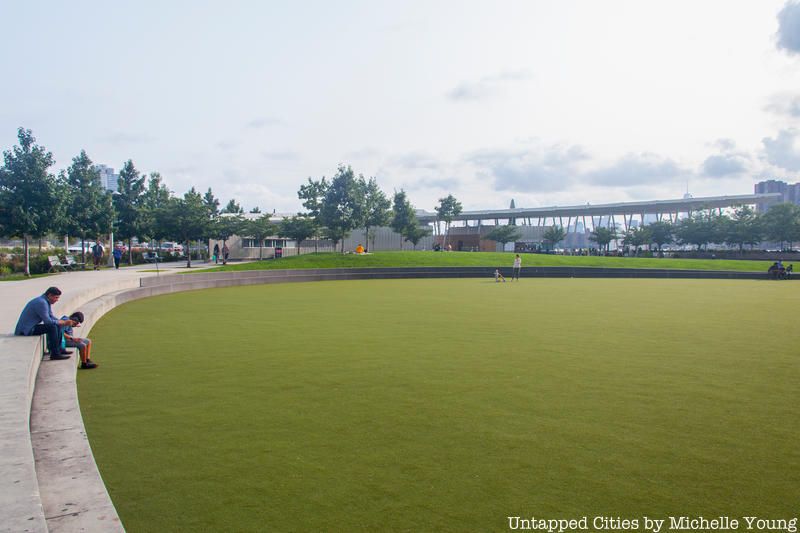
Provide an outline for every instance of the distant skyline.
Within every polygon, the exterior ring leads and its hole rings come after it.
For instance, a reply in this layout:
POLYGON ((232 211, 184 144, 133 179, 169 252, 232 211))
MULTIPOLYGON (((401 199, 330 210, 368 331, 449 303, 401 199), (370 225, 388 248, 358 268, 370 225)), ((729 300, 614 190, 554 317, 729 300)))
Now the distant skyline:
POLYGON ((233 198, 247 210, 293 212, 303 209, 295 193, 308 178, 331 177, 341 163, 368 177, 374 176, 387 195, 404 188, 415 207, 431 211, 440 197, 453 193, 468 210, 506 208, 513 197, 518 208, 679 198, 688 190, 696 196, 752 193, 754 183, 768 178, 800 182, 800 2, 796 0, 629 0, 374 2, 364 1, 232 2, 16 2, 0 0, 4 28, 0 35, 0 102, 0 149, 15 146, 17 127, 32 129, 37 141, 55 154, 54 172, 67 167, 82 148, 95 163, 119 169, 130 158, 141 172, 160 172, 169 188, 180 195, 193 186, 203 193, 210 186, 223 205, 233 198))

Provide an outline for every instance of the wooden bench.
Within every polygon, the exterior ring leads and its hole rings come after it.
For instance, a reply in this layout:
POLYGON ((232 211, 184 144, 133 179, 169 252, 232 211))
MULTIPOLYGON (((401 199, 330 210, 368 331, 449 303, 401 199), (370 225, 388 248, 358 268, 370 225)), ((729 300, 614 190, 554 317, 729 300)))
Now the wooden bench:
POLYGON ((75 267, 79 267, 83 268, 85 267, 85 263, 81 262, 77 262, 73 255, 66 255, 65 257, 67 265, 69 268, 74 269, 75 267))
POLYGON ((59 267, 62 271, 66 272, 70 266, 68 262, 63 264, 58 256, 48 256, 48 262, 50 266, 49 272, 58 271, 59 267))

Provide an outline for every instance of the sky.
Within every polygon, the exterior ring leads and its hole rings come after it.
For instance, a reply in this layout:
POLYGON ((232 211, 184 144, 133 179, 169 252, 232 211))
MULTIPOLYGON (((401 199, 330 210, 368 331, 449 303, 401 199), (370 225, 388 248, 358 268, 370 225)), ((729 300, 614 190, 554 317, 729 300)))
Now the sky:
POLYGON ((141 172, 159 172, 175 194, 211 188, 224 205, 232 197, 246 209, 292 213, 303 209, 296 192, 306 180, 333 176, 340 164, 375 180, 388 195, 403 188, 416 208, 432 211, 442 197, 453 194, 467 210, 507 208, 513 198, 518 208, 681 198, 687 190, 695 196, 749 194, 762 178, 800 182, 800 2, 796 0, 592 0, 258 1, 0 1, 0 150, 17 145, 17 128, 25 127, 55 156, 54 173, 66 168, 83 149, 94 162, 120 169, 129 158, 141 172))

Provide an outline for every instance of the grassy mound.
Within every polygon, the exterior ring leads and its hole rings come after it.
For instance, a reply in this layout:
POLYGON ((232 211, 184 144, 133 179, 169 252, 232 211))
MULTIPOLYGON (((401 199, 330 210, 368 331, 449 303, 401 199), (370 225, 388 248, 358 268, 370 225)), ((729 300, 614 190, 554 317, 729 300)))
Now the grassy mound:
MULTIPOLYGON (((464 252, 399 252, 384 251, 366 255, 331 253, 318 253, 287 257, 276 260, 269 260, 244 263, 233 263, 223 266, 204 270, 202 272, 271 269, 348 268, 363 267, 437 267, 470 266, 511 267, 514 259, 514 253, 464 252)), ((559 266, 582 267, 723 270, 765 272, 770 265, 770 261, 680 259, 660 258, 631 258, 588 256, 570 256, 539 254, 521 254, 523 266, 559 266)))
POLYGON ((99 370, 78 373, 79 396, 87 430, 100 470, 128 531, 507 531, 507 517, 652 516, 795 516, 800 494, 796 474, 800 468, 797 349, 800 332, 785 321, 795 313, 800 284, 747 281, 538 279, 506 284, 471 280, 388 280, 271 285, 187 292, 133 302, 110 312, 92 330, 99 370))

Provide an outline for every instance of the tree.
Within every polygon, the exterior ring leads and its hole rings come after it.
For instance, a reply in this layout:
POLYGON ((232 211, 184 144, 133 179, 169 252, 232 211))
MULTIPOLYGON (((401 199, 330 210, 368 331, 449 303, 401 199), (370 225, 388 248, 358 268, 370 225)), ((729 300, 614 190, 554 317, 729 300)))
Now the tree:
POLYGON ((142 215, 141 207, 145 178, 139 174, 132 161, 128 160, 123 166, 118 179, 118 191, 113 197, 116 215, 116 232, 121 240, 128 240, 129 262, 132 263, 132 255, 131 242, 132 238, 141 236, 144 221, 142 215))
POLYGON ((517 241, 521 236, 521 233, 517 226, 511 224, 503 226, 498 225, 485 235, 486 239, 501 243, 505 249, 505 243, 517 241))
MULTIPOLYGON (((397 233, 404 237, 408 234, 409 228, 413 228, 418 226, 416 215, 413 208, 407 198, 405 191, 401 189, 399 192, 395 192, 393 201, 391 227, 397 233)), ((401 238, 400 247, 402 251, 403 240, 401 238)))
POLYGON ((25 262, 25 275, 30 276, 29 251, 29 238, 43 236, 56 227, 60 206, 60 200, 55 177, 47 171, 53 164, 53 155, 43 147, 38 145, 31 131, 19 127, 18 132, 19 145, 8 151, 4 151, 4 165, 0 169, 0 225, 7 236, 23 237, 25 262))
POLYGON ((203 197, 203 202, 208 212, 210 217, 214 217, 218 215, 220 211, 219 209, 220 203, 218 199, 214 195, 210 186, 207 191, 203 197))
POLYGON ((258 206, 254 206, 249 212, 251 214, 261 214, 261 211, 259 207, 258 206))
POLYGON ((610 242, 614 241, 617 237, 616 228, 602 227, 597 227, 590 233, 589 240, 597 243, 601 251, 605 250, 607 254, 609 250, 610 242))
POLYGON ((301 216, 294 216, 283 220, 280 225, 279 235, 290 238, 296 242, 297 255, 300 256, 300 248, 301 242, 314 235, 317 229, 317 226, 311 217, 301 216))
POLYGON ((416 225, 410 225, 405 228, 403 235, 405 240, 412 243, 412 250, 415 250, 418 243, 423 237, 430 235, 432 231, 431 228, 423 227, 416 225))
POLYGON ((74 158, 71 165, 61 178, 66 187, 66 202, 68 215, 65 219, 65 228, 69 234, 80 236, 82 245, 82 261, 85 265, 85 244, 87 236, 95 237, 101 234, 108 234, 111 230, 114 218, 113 207, 111 195, 102 187, 100 175, 83 149, 80 154, 74 158))
POLYGON ((726 224, 725 241, 738 246, 741 253, 745 244, 753 246, 762 240, 763 231, 760 219, 750 206, 745 205, 735 208, 733 215, 726 224))
POLYGON ((191 241, 203 238, 207 233, 209 220, 207 214, 207 209, 202 196, 193 188, 184 194, 183 198, 170 198, 166 206, 158 213, 162 218, 161 222, 168 232, 186 245, 187 268, 191 268, 191 250, 190 245, 191 241))
POLYGON ((634 228, 630 228, 625 234, 623 238, 623 245, 634 247, 635 255, 638 256, 639 254, 640 247, 649 243, 651 238, 649 230, 647 226, 641 226, 634 228))
POLYGON ((553 225, 544 232, 543 237, 543 241, 547 244, 549 249, 553 248, 561 241, 566 237, 566 232, 562 226, 553 225))
POLYGON ((434 208, 439 219, 445 222, 445 236, 443 245, 446 250, 450 225, 454 217, 458 215, 462 212, 462 204, 456 200, 457 199, 451 194, 446 197, 439 199, 440 205, 434 208))
POLYGON ((228 203, 224 209, 222 209, 221 213, 238 214, 244 214, 244 209, 234 200, 236 199, 231 199, 228 203))
POLYGON ((765 213, 762 216, 764 231, 766 236, 769 240, 779 242, 782 249, 784 243, 788 241, 790 250, 793 242, 800 240, 800 206, 789 203, 775 204, 765 213))
POLYGON ((276 225, 271 222, 269 214, 266 214, 254 220, 250 220, 246 222, 244 231, 259 242, 259 260, 263 260, 263 247, 264 239, 274 234, 276 230, 276 225))
MULTIPOLYGON (((298 192, 298 199, 303 200, 302 204, 306 211, 305 216, 309 217, 314 223, 315 227, 313 236, 317 237, 322 224, 321 219, 321 212, 323 199, 330 185, 324 176, 319 181, 313 181, 310 177, 307 184, 301 186, 298 192)), ((315 238, 315 252, 317 251, 318 239, 315 238)))
POLYGON ((162 178, 159 172, 152 172, 147 183, 147 187, 142 195, 140 205, 140 211, 142 218, 140 233, 140 237, 159 240, 167 236, 167 232, 159 223, 158 212, 168 204, 171 194, 166 185, 162 183, 162 178))
POLYGON ((351 167, 340 166, 336 176, 332 179, 329 187, 323 199, 320 214, 321 223, 326 229, 326 234, 335 244, 342 241, 342 252, 344 252, 344 240, 354 228, 363 227, 365 212, 365 208, 363 192, 359 186, 351 167))
POLYGON ((657 221, 646 226, 649 236, 649 243, 655 244, 660 253, 663 245, 673 242, 674 234, 674 225, 665 221, 657 221))
MULTIPOLYGON (((233 235, 240 235, 245 231, 246 221, 242 216, 238 214, 221 216, 212 221, 210 230, 210 234, 218 239, 223 241, 223 248, 228 238, 233 235)), ((223 265, 227 264, 223 255, 223 265)))
POLYGON ((680 243, 685 244, 692 244, 696 245, 698 250, 712 242, 722 242, 721 231, 722 225, 718 216, 714 214, 714 210, 701 210, 693 213, 688 217, 680 221, 675 228, 675 236, 680 243))
POLYGON ((378 186, 374 177, 370 178, 367 183, 362 176, 359 179, 359 185, 363 189, 364 199, 364 208, 365 212, 364 223, 366 238, 367 251, 369 251, 369 244, 370 240, 369 236, 371 227, 376 227, 387 226, 391 219, 391 203, 384 193, 378 186))

